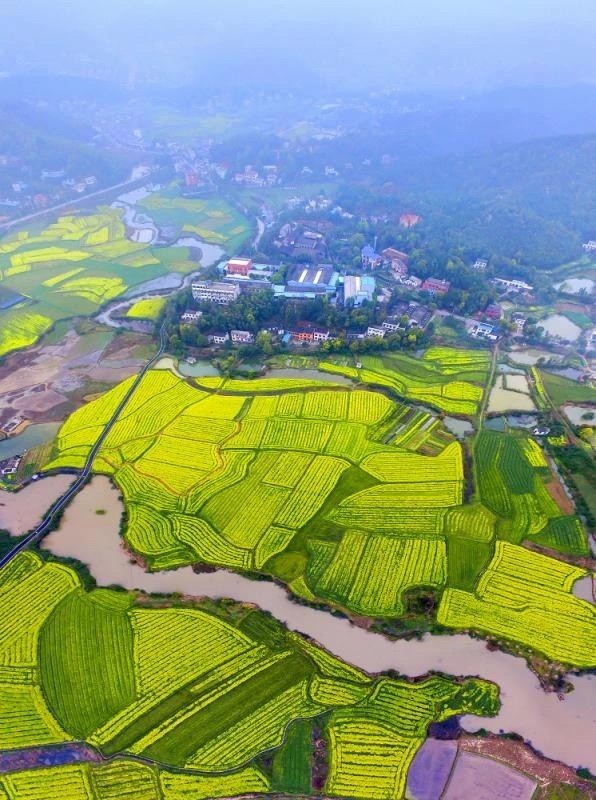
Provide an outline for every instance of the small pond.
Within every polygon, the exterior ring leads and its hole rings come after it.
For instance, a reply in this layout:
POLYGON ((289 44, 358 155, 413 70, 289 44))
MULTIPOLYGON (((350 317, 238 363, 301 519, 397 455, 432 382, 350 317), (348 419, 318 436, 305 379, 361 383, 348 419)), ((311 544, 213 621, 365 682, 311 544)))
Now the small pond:
POLYGON ((563 377, 576 382, 583 373, 579 370, 571 367, 567 367, 562 369, 555 369, 549 370, 552 374, 563 377))
POLYGON ((0 461, 22 453, 31 448, 50 441, 54 438, 62 423, 48 423, 30 424, 21 434, 0 441, 0 461))
POLYGON ((213 366, 209 361, 203 360, 199 360, 195 363, 191 364, 185 361, 179 361, 177 367, 179 373, 187 377, 218 377, 220 374, 216 367, 213 366))
POLYGON ((552 359, 557 359, 557 357, 547 351, 529 348, 524 350, 512 351, 508 354, 511 361, 520 364, 534 366, 541 357, 547 360, 552 359))
POLYGON ((581 328, 570 320, 569 318, 561 314, 554 314, 538 322, 537 327, 541 328, 549 335, 568 341, 576 341, 581 334, 581 328))
POLYGON ((447 416, 442 419, 442 421, 445 427, 452 433, 459 438, 462 439, 467 435, 472 433, 474 429, 473 425, 468 421, 457 418, 455 417, 447 416))
POLYGON ((535 427, 538 423, 538 417, 531 415, 510 415, 505 418, 508 426, 511 427, 525 429, 529 429, 535 427))
POLYGON ((524 371, 518 368, 513 367, 507 364, 499 363, 497 369, 499 373, 506 374, 510 374, 515 375, 524 374, 524 371))
POLYGON ((554 288, 562 292, 569 294, 578 294, 584 290, 588 294, 592 293, 596 284, 590 278, 569 278, 554 285, 554 288))
POLYGON ((218 245, 207 243, 196 237, 191 235, 185 235, 174 242, 172 247, 186 247, 199 248, 201 251, 201 257, 200 262, 202 267, 208 267, 220 261, 225 255, 225 250, 218 245))
POLYGON ((565 404, 562 409, 565 415, 573 425, 580 425, 585 424, 592 425, 596 424, 596 405, 589 407, 570 404, 565 404), (594 414, 594 417, 587 419, 583 419, 583 415, 591 413, 590 412, 594 414))
MULTIPOLYGON (((498 374, 495 384, 490 393, 488 409, 488 413, 511 411, 534 411, 535 407, 534 403, 530 396, 520 391, 515 391, 505 388, 505 376, 498 374)), ((525 383, 525 376, 511 376, 510 380, 517 378, 522 378, 525 383)))

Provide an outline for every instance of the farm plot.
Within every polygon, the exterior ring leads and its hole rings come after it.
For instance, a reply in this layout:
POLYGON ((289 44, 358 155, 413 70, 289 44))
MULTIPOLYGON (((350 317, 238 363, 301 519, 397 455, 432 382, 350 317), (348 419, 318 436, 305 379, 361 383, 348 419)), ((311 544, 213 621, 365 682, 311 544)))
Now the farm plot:
POLYGON ((336 549, 326 547, 321 550, 312 574, 307 576, 307 583, 315 594, 366 615, 380 617, 399 616, 405 612, 402 597, 404 591, 417 586, 440 586, 445 582, 446 559, 445 542, 440 539, 397 538, 363 533, 358 531, 347 531, 336 549), (382 570, 377 567, 380 563, 384 565, 382 570))
MULTIPOLYGON (((45 778, 38 784, 35 773, 26 770, 0 777, 1 785, 9 797, 56 798, 60 781, 62 796, 94 798, 139 797, 217 796, 221 793, 261 791, 269 787, 268 780, 252 761, 262 754, 281 747, 276 769, 277 782, 302 785, 310 771, 310 747, 306 746, 309 719, 354 708, 358 720, 365 726, 386 713, 398 735, 417 739, 430 722, 441 720, 447 712, 470 711, 469 695, 460 684, 439 678, 418 685, 387 679, 373 679, 338 660, 259 611, 210 600, 189 606, 147 608, 137 604, 132 594, 106 589, 84 591, 72 569, 43 561, 35 555, 19 555, 1 576, 7 630, 15 631, 26 618, 28 636, 40 642, 24 672, 16 656, 0 670, 0 720, 4 741, 19 746, 85 739, 107 755, 131 753, 157 761, 164 769, 120 758, 103 764, 82 764, 36 771, 45 778), (199 769, 202 775, 174 775, 167 772, 167 766, 199 769), (294 724, 304 735, 286 739, 285 731, 294 724), (49 591, 56 595, 54 605, 45 606, 49 591), (26 686, 31 702, 18 701, 26 686), (31 607, 45 611, 27 619, 31 607), (27 582, 27 593, 19 590, 27 582)), ((349 763, 342 767, 340 754, 335 758, 334 779, 338 785, 351 779, 349 763)), ((475 695, 492 696, 497 687, 476 681, 475 695)), ((494 714, 498 707, 476 702, 475 712, 494 714)))
POLYGON ((589 668, 596 664, 596 612, 593 605, 572 595, 570 590, 575 580, 587 574, 586 570, 565 564, 506 542, 497 542, 495 554, 473 593, 450 588, 444 592, 438 614, 438 621, 449 627, 472 629, 514 641, 521 642, 551 659, 578 667, 589 668))
POLYGON ((200 800, 264 792, 269 791, 269 783, 266 777, 258 768, 251 766, 229 774, 215 776, 192 774, 182 774, 120 758, 105 764, 89 763, 46 767, 15 772, 0 777, 0 797, 10 800, 120 800, 180 800, 185 797, 200 800))
MULTIPOLYGON (((362 367, 357 373, 362 382, 391 389, 401 397, 430 405, 448 413, 472 416, 476 414, 481 400, 488 372, 488 355, 474 351, 462 351, 449 348, 430 348, 420 360, 401 354, 386 354, 382 356, 361 356, 362 367)), ((335 372, 351 377, 350 367, 336 367, 335 372)))
POLYGON ((330 750, 330 767, 325 789, 327 794, 371 800, 397 799, 404 797, 408 769, 416 753, 426 737, 428 719, 436 716, 444 718, 453 714, 464 713, 470 709, 495 710, 498 706, 497 693, 473 680, 465 681, 459 692, 441 678, 432 678, 419 684, 413 685, 410 692, 404 692, 403 688, 381 679, 368 699, 354 708, 333 711, 326 727, 327 740, 330 750))
MULTIPOLYGON (((101 206, 96 213, 78 216, 71 215, 63 216, 36 234, 23 231, 4 238, 0 243, 0 289, 23 297, 23 302, 6 309, 0 309, 0 355, 32 345, 57 321, 80 315, 93 315, 103 305, 124 293, 129 288, 161 276, 173 270, 187 274, 197 267, 189 258, 187 249, 177 248, 152 250, 148 245, 129 241, 120 210, 101 206), (175 263, 165 254, 174 251, 175 263)), ((152 299, 137 309, 143 318, 155 319, 157 299, 152 299)))
POLYGON ((442 796, 445 800, 457 800, 461 797, 481 797, 487 800, 506 800, 511 797, 520 800, 532 800, 536 787, 536 781, 527 775, 512 768, 508 765, 473 753, 462 752, 458 755, 445 792, 442 796))
POLYGON ((68 736, 52 715, 42 694, 37 667, 37 651, 41 628, 54 609, 77 588, 79 581, 73 572, 58 564, 43 565, 37 556, 25 552, 0 572, 0 739, 6 749, 68 741, 68 736))
MULTIPOLYGON (((111 475, 121 490, 127 507, 124 540, 154 570, 199 563, 272 575, 309 602, 320 600, 363 615, 397 617, 404 613, 403 592, 418 588, 447 589, 447 596, 477 600, 498 541, 518 544, 526 540, 575 554, 585 554, 586 537, 578 517, 563 516, 545 487, 550 475, 539 447, 523 433, 507 436, 484 430, 475 443, 477 497, 465 505, 462 447, 458 442, 437 436, 429 456, 393 443, 391 429, 404 423, 419 426, 418 416, 368 389, 289 384, 270 395, 260 390, 264 382, 237 382, 246 390, 229 393, 220 379, 200 389, 164 370, 149 371, 105 440, 93 470, 111 475)), ((61 428, 48 467, 80 465, 126 388, 119 386, 74 413, 61 428)), ((519 636, 534 641, 524 615, 518 616, 519 636)), ((559 656, 569 655, 562 644, 559 656)))
POLYGON ((154 298, 145 298, 134 303, 127 311, 126 316, 131 319, 155 321, 157 320, 166 303, 166 299, 162 297, 156 297, 154 298))
POLYGON ((527 539, 538 542, 546 536, 550 547, 564 553, 587 554, 587 540, 576 517, 565 517, 546 489, 545 481, 551 477, 547 462, 538 444, 526 434, 507 434, 484 430, 476 440, 475 453, 479 495, 483 504, 499 517, 496 531, 499 538, 518 544, 527 539))

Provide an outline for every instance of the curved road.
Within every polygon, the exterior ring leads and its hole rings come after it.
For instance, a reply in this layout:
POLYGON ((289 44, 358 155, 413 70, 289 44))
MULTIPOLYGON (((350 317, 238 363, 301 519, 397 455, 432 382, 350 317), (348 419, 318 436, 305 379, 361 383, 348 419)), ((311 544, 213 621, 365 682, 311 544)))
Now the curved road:
POLYGON ((21 540, 7 553, 0 560, 0 569, 10 562, 14 557, 33 542, 38 540, 46 533, 58 513, 62 511, 65 507, 84 485, 91 472, 94 459, 110 431, 146 373, 151 367, 163 354, 165 347, 165 322, 160 329, 160 345, 156 354, 138 374, 129 390, 116 409, 92 448, 83 469, 75 481, 57 501, 47 515, 38 526, 21 540))

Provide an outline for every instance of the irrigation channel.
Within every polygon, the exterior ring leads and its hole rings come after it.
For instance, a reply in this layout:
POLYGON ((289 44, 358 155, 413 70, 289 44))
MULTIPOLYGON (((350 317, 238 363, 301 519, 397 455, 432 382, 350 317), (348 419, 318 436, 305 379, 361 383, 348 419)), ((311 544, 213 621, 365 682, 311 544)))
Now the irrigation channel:
POLYGON ((157 353, 141 370, 93 446, 82 470, 72 485, 60 496, 40 523, 14 547, 0 559, 0 569, 10 562, 14 557, 32 543, 40 539, 49 529, 57 515, 62 511, 83 487, 90 475, 95 457, 120 414, 136 390, 145 374, 151 367, 164 353, 166 341, 164 323, 160 329, 160 343, 157 353))

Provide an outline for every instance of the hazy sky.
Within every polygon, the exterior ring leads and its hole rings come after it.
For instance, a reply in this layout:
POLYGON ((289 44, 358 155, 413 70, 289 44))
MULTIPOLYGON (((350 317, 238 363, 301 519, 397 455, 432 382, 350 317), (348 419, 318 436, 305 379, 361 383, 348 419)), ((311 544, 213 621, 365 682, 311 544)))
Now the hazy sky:
POLYGON ((594 38, 596 27, 596 0, 366 0, 146 0, 5 0, 0 38, 0 70, 5 72, 40 71, 81 73, 127 80, 173 83, 197 82, 222 83, 244 80, 283 82, 317 79, 332 85, 412 89, 455 89, 465 91, 504 85, 596 83, 596 60, 594 38))

